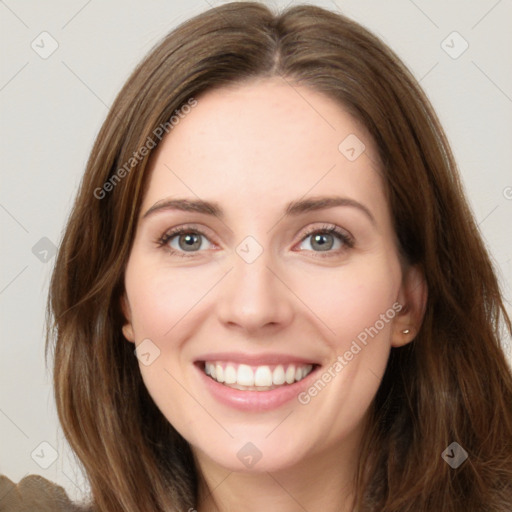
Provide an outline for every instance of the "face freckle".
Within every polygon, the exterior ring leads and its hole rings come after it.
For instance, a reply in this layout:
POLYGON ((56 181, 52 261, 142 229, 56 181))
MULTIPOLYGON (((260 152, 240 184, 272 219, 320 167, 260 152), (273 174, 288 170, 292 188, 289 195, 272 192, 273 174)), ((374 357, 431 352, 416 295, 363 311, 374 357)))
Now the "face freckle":
POLYGON ((384 372, 400 314, 398 303, 404 296, 404 280, 374 143, 360 124, 337 103, 319 93, 300 86, 300 92, 279 80, 265 80, 204 93, 193 111, 170 132, 152 156, 138 227, 125 275, 125 338, 137 345, 150 339, 151 353, 157 354, 152 363, 139 365, 147 389, 164 415, 197 451, 199 464, 209 461, 229 469, 240 470, 239 448, 250 441, 262 454, 259 470, 286 468, 326 454, 339 457, 348 446, 356 446, 368 410, 384 372), (254 391, 251 386, 268 383, 276 389, 254 391), (294 421, 282 421, 291 412, 294 421))

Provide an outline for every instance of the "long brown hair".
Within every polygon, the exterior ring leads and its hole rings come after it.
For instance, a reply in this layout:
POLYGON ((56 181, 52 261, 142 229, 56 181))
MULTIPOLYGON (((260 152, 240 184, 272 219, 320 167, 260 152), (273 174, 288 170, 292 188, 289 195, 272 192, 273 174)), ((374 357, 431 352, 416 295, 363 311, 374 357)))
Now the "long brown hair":
POLYGON ((116 99, 98 135, 59 250, 49 296, 47 354, 52 350, 57 411, 66 437, 83 466, 90 483, 94 510, 113 512, 185 511, 194 507, 199 480, 189 445, 157 409, 144 386, 132 345, 123 338, 120 304, 125 268, 130 251, 146 179, 147 162, 152 150, 140 151, 183 105, 210 89, 262 77, 282 76, 292 87, 303 84, 334 99, 363 123, 377 145, 399 247, 405 258, 423 269, 429 292, 424 321, 413 343, 392 350, 386 372, 371 409, 371 422, 365 436, 356 484, 356 510, 360 512, 510 511, 512 499, 512 375, 499 341, 503 330, 511 330, 493 267, 466 201, 449 144, 430 103, 412 75, 389 48, 360 25, 340 15, 314 6, 295 6, 276 14, 262 4, 241 2, 221 5, 190 19, 169 34, 134 71, 116 99), (462 446, 470 457, 459 467, 453 470, 440 455, 453 441, 462 446))

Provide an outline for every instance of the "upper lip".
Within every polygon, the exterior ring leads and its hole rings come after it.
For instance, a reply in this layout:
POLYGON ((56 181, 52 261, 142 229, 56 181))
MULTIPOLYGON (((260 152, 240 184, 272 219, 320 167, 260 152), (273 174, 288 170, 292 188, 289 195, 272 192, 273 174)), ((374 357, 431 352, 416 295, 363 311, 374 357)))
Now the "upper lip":
POLYGON ((195 362, 201 362, 210 361, 208 362, 223 361, 241 364, 246 364, 250 366, 286 364, 319 364, 315 359, 309 358, 299 357, 295 355, 278 353, 266 353, 254 354, 231 352, 218 352, 205 354, 197 358, 195 362))

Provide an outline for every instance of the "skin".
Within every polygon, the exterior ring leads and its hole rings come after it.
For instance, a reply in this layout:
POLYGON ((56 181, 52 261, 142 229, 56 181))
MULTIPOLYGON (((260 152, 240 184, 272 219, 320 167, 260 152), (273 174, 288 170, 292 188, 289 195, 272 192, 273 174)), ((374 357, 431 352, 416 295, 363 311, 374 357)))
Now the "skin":
POLYGON ((373 142, 362 126, 337 103, 318 92, 274 78, 209 91, 198 98, 198 105, 164 138, 152 156, 137 231, 125 275, 124 337, 137 345, 148 338, 161 352, 150 365, 139 364, 146 387, 162 413, 192 446, 202 483, 197 510, 294 511, 298 510, 351 511, 352 483, 366 415, 384 372, 391 347, 411 342, 419 327, 426 298, 425 283, 418 269, 401 263, 373 142), (201 354, 219 350, 255 354, 270 352, 300 356, 321 363, 321 373, 350 348, 352 341, 397 303, 408 306, 392 318, 306 406, 294 400, 272 411, 240 411, 217 402, 209 395, 193 363, 201 354), (347 197, 366 206, 374 220, 354 206, 338 206, 285 218, 283 211, 289 201, 326 195, 347 197), (160 248, 155 242, 173 227, 192 224, 204 233, 200 248, 190 258, 168 253, 169 245, 180 251, 179 235, 160 248), (202 213, 162 209, 143 217, 158 202, 172 198, 200 199, 217 202, 224 211, 224 219, 202 213), (327 233, 327 242, 332 243, 329 258, 305 232, 309 228, 321 229, 331 223, 350 233, 355 242, 352 248, 327 233), (339 143, 352 133, 365 144, 366 150, 352 162, 338 150, 339 143), (264 250, 250 265, 236 253, 237 246, 250 234, 264 250), (246 468, 236 455, 250 441, 263 454, 255 466, 246 468))

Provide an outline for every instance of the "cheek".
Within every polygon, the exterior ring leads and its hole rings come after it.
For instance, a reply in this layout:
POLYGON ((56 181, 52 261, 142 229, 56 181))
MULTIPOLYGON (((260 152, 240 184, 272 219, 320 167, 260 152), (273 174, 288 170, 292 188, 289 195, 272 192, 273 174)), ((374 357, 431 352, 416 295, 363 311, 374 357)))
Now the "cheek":
POLYGON ((363 339, 369 330, 376 336, 375 327, 380 338, 388 338, 395 312, 392 306, 396 302, 399 290, 401 275, 399 266, 392 262, 374 261, 369 264, 348 266, 337 271, 316 275, 314 281, 308 280, 302 280, 299 286, 303 291, 304 301, 315 315, 319 318, 329 331, 327 338, 336 352, 345 351, 353 339, 363 339))
POLYGON ((181 431, 191 428, 194 418, 201 417, 201 411, 186 391, 188 387, 181 365, 184 354, 181 349, 188 337, 188 331, 182 330, 187 324, 187 315, 205 292, 204 287, 184 271, 172 272, 153 265, 149 266, 134 258, 128 266, 125 278, 125 285, 132 315, 132 323, 136 342, 141 348, 146 343, 144 352, 148 352, 150 356, 148 362, 143 357, 139 357, 139 369, 147 391, 168 420, 181 431), (191 412, 184 415, 183 411, 191 412))
POLYGON ((396 314, 397 298, 401 273, 398 266, 384 266, 376 264, 366 268, 348 268, 336 276, 320 280, 319 284, 323 284, 323 292, 315 286, 315 292, 309 294, 308 302, 331 332, 328 337, 330 348, 330 356, 314 383, 299 398, 299 402, 308 410, 314 410, 319 421, 310 427, 315 432, 313 436, 321 437, 327 423, 340 439, 361 422, 377 391, 388 361, 391 344, 391 327, 396 314))
POLYGON ((147 338, 158 340, 163 340, 187 314, 193 307, 199 303, 207 291, 215 282, 214 276, 199 272, 194 273, 194 269, 164 269, 155 266, 151 268, 137 267, 134 261, 133 270, 128 266, 126 275, 125 284, 132 314, 132 324, 134 329, 136 340, 147 338))

